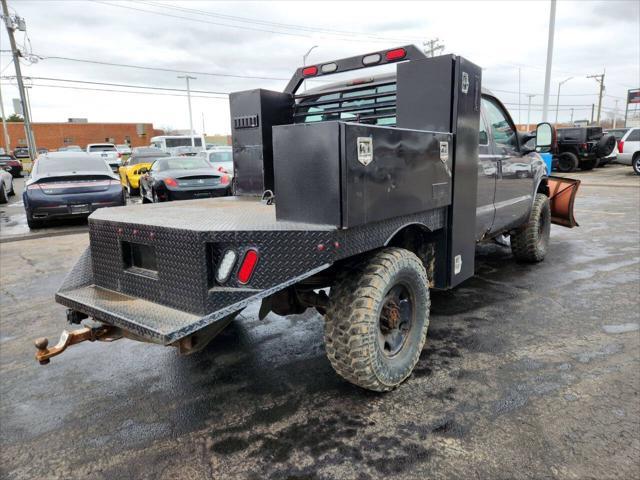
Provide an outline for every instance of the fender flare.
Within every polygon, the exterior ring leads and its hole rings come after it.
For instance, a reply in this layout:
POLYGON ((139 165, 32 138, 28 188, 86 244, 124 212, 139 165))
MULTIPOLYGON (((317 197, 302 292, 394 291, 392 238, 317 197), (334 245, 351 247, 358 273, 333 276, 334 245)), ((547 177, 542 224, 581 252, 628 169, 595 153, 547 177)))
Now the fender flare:
POLYGON ((382 246, 387 247, 394 238, 402 231, 410 227, 415 226, 425 233, 431 234, 434 232, 430 228, 423 223, 419 222, 411 222, 404 224, 391 233, 382 246))

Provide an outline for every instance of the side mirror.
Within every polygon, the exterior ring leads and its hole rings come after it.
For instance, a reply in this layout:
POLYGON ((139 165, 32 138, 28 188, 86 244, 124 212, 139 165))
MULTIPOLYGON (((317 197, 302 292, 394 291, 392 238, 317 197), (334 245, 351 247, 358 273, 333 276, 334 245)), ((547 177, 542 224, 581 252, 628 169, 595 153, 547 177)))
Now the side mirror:
POLYGON ((549 151, 553 144, 554 137, 554 133, 553 128, 550 123, 544 123, 537 124, 536 133, 536 151, 549 151))

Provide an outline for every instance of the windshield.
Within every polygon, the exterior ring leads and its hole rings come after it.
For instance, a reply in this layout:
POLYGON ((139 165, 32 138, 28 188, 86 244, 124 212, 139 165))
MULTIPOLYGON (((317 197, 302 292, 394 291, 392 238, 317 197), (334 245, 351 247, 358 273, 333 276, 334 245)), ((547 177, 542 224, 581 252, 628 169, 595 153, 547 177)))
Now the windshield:
MULTIPOLYGON (((182 138, 169 138, 165 139, 166 147, 169 148, 184 146, 190 146, 192 145, 190 137, 184 137, 182 138)), ((194 145, 198 147, 202 146, 202 139, 194 137, 194 145)))
POLYGON ((93 145, 89 147, 89 151, 92 152, 109 152, 113 151, 113 152, 117 151, 114 145, 93 145))
POLYGON ((610 130, 606 133, 613 135, 617 141, 621 140, 628 130, 629 129, 616 129, 614 130, 610 130))
POLYGON ((111 171, 104 161, 98 158, 91 157, 87 155, 80 158, 71 158, 42 156, 37 161, 36 166, 38 175, 57 173, 80 171, 86 172, 90 171, 100 173, 111 174, 111 171))
POLYGON ((209 162, 216 163, 225 163, 233 161, 232 151, 223 151, 209 152, 209 162))
POLYGON ((209 169, 213 167, 204 159, 199 157, 181 157, 173 158, 169 158, 159 159, 154 163, 152 167, 154 171, 179 170, 209 169))

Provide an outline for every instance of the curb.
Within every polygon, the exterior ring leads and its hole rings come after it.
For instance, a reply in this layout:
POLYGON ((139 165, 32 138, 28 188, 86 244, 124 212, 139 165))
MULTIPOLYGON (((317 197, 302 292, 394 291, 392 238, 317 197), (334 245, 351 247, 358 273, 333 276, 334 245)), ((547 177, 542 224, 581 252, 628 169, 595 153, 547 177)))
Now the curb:
POLYGON ((8 243, 27 240, 38 239, 48 237, 54 237, 70 235, 84 233, 88 233, 88 227, 84 226, 86 227, 73 229, 64 230, 53 232, 41 232, 33 234, 29 233, 15 235, 11 235, 0 237, 0 244, 4 243, 8 243))

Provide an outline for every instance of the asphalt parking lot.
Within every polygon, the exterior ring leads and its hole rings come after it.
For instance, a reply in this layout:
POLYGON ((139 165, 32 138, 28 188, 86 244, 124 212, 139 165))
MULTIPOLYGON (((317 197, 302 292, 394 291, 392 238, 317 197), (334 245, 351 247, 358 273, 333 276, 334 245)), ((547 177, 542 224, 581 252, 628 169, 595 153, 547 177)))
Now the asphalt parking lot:
POLYGON ((335 375, 323 353, 321 316, 311 313, 285 318, 273 314, 259 322, 256 305, 250 307, 200 354, 182 358, 172 349, 126 341, 76 345, 44 367, 34 362, 33 338, 45 335, 54 340, 65 326, 64 308, 52 301, 57 287, 88 243, 85 225, 58 226, 42 238, 30 238, 20 223, 19 195, 1 209, 0 374, 0 477, 5 478, 105 479, 120 478, 178 479, 223 478, 273 479, 476 478, 637 479, 640 463, 640 180, 628 167, 610 166, 590 172, 569 175, 584 180, 575 206, 579 229, 552 228, 550 253, 541 265, 515 264, 507 247, 495 244, 479 246, 475 277, 450 292, 433 292, 429 339, 413 376, 393 393, 377 394, 355 388, 335 375))

